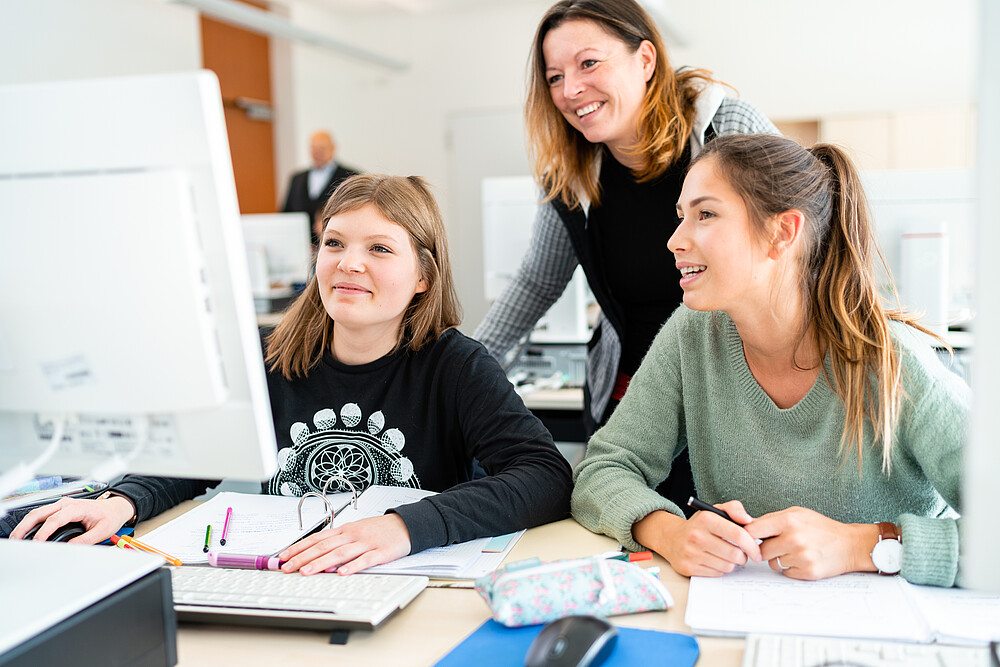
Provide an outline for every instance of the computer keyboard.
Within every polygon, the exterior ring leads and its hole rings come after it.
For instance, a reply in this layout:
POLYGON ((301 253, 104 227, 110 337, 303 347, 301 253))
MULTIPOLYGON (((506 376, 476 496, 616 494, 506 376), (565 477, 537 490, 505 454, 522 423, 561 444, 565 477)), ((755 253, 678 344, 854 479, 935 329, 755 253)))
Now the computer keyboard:
POLYGON ((377 627, 396 611, 404 607, 426 587, 428 579, 422 576, 361 574, 346 576, 324 573, 308 576, 271 571, 266 571, 187 566, 171 568, 174 607, 180 621, 261 625, 321 629, 349 628, 370 629, 377 627))
POLYGON ((918 644, 871 640, 831 638, 784 635, 748 635, 741 667, 881 667, 885 666, 928 667, 991 667, 989 651, 986 647, 970 647, 935 644, 918 644))

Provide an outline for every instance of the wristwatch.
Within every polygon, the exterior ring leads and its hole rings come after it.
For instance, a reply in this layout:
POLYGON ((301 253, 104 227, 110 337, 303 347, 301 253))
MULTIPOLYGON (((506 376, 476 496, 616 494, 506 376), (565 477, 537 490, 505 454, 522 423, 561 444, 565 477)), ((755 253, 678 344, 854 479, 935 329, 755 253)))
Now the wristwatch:
POLYGON ((871 553, 872 562, 880 574, 887 575, 894 575, 900 573, 902 562, 901 530, 895 524, 888 522, 880 522, 876 524, 880 530, 879 539, 871 553))

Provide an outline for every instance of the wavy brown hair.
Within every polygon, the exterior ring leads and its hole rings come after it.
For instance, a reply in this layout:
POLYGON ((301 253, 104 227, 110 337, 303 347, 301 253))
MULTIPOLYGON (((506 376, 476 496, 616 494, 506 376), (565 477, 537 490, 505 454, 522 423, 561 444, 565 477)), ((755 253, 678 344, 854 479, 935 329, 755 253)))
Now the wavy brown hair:
POLYGON ((721 176, 734 188, 746 205, 756 236, 767 238, 770 221, 779 214, 792 209, 802 212, 805 222, 800 285, 807 312, 802 337, 811 327, 818 350, 829 349, 833 377, 826 378, 845 406, 846 422, 841 444, 845 459, 852 449, 857 452, 860 475, 865 420, 872 425, 876 443, 882 443, 882 469, 888 473, 891 468, 892 435, 899 416, 902 399, 901 362, 891 336, 889 322, 899 321, 931 334, 917 322, 917 317, 900 309, 883 307, 874 269, 876 260, 892 279, 876 241, 872 217, 857 169, 848 155, 835 145, 820 143, 807 150, 791 140, 773 135, 736 135, 715 138, 694 161, 711 160, 721 176))
POLYGON ((645 157, 645 165, 634 172, 640 181, 648 181, 661 175, 682 155, 692 129, 695 112, 694 104, 702 87, 707 83, 716 81, 706 69, 687 69, 675 73, 668 59, 662 38, 649 15, 633 0, 562 0, 550 8, 537 28, 528 65, 528 85, 525 120, 533 174, 546 192, 546 201, 558 198, 572 208, 583 199, 596 204, 600 198, 599 175, 593 167, 602 145, 591 143, 568 123, 553 103, 545 69, 543 42, 549 32, 568 21, 587 20, 595 23, 624 44, 633 54, 646 40, 652 44, 656 53, 655 70, 649 82, 640 114, 637 144, 628 152, 645 157))
MULTIPOLYGON (((395 349, 405 347, 415 351, 461 322, 461 310, 454 286, 444 225, 438 206, 425 181, 417 176, 402 177, 372 174, 351 176, 341 183, 326 204, 321 215, 324 228, 331 217, 373 205, 382 216, 404 228, 408 233, 417 258, 421 277, 427 284, 426 291, 416 294, 404 313, 395 349)), ((332 346, 334 322, 323 306, 315 274, 268 338, 266 362, 271 370, 279 369, 287 379, 306 376, 332 346)))

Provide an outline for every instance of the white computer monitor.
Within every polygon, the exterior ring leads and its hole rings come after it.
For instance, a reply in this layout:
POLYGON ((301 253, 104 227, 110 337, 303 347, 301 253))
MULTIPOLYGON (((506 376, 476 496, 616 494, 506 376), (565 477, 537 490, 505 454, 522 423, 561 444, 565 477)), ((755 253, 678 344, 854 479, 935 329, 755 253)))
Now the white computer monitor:
POLYGON ((243 214, 241 218, 250 272, 251 288, 259 312, 270 312, 270 305, 273 300, 290 298, 302 290, 310 277, 313 260, 309 215, 302 212, 289 213, 275 213, 243 214))
MULTIPOLYGON (((484 271, 485 297, 491 301, 498 298, 517 271, 528 248, 533 225, 539 205, 540 196, 538 187, 530 176, 485 178, 482 183, 484 271)), ((586 343, 592 335, 587 310, 595 301, 587 283, 582 267, 578 267, 563 294, 540 319, 531 335, 531 341, 554 343, 586 343)))
POLYGON ((0 471, 8 482, 27 473, 57 473, 107 477, 125 471, 167 476, 266 479, 276 467, 276 448, 218 79, 210 72, 184 73, 0 87, 0 410, 0 471), (52 435, 62 429, 65 433, 57 445, 52 435))
POLYGON ((1000 46, 994 38, 1000 28, 1000 4, 990 0, 980 0, 980 31, 979 114, 977 174, 978 207, 975 239, 976 281, 973 359, 973 416, 970 439, 965 458, 965 479, 963 489, 963 528, 962 533, 963 583, 970 588, 1000 593, 1000 520, 997 515, 1000 504, 1000 355, 1000 264, 995 256, 1000 244, 1000 133, 995 121, 1000 113, 1000 88, 995 84, 1000 78, 1000 46))
POLYGON ((971 296, 975 283, 972 252, 975 229, 975 169, 935 169, 869 171, 862 174, 866 193, 875 221, 881 250, 891 273, 896 293, 889 294, 887 276, 882 276, 882 288, 891 301, 923 314, 922 323, 940 335, 947 336, 949 324, 967 324, 971 309, 971 296))

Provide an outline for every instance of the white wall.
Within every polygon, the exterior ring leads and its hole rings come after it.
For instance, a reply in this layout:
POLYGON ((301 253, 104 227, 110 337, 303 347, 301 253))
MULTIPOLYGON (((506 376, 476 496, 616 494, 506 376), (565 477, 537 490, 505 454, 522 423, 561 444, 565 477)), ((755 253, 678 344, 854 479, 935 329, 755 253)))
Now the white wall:
POLYGON ((199 21, 197 14, 185 8, 154 0, 33 0, 26 2, 3 0, 0 24, 0 84, 189 70, 200 67, 201 57, 199 21))
POLYGON ((769 0, 765 2, 744 2, 740 0, 666 0, 678 23, 694 35, 690 46, 673 50, 675 64, 691 64, 711 69, 769 115, 781 119, 809 118, 874 111, 947 106, 972 101, 975 87, 975 61, 977 38, 974 0, 954 0, 943 4, 934 0, 840 0, 834 3, 802 2, 798 0, 769 0))

